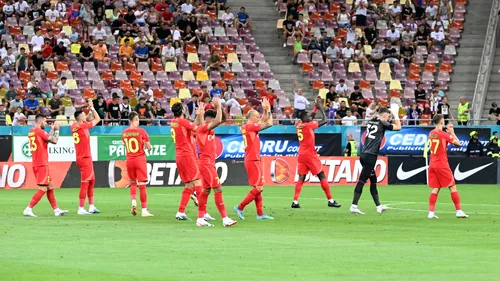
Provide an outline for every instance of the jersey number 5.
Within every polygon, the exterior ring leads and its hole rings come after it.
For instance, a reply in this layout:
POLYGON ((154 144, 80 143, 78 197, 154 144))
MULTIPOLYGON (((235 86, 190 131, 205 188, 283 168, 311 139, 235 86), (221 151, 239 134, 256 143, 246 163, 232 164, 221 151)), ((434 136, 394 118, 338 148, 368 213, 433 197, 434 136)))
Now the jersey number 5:
POLYGON ((297 134, 299 142, 303 140, 304 138, 303 134, 302 129, 298 129, 297 132, 297 134))
POLYGON ((378 126, 372 125, 369 124, 367 127, 367 133, 366 137, 371 139, 375 139, 376 137, 374 135, 378 130, 378 126))
POLYGON ((32 152, 35 152, 37 149, 37 145, 35 141, 36 137, 34 136, 29 138, 30 142, 30 148, 32 152))
POLYGON ((135 153, 138 152, 139 148, 139 144, 137 139, 135 138, 125 138, 124 140, 127 152, 131 153, 135 153))

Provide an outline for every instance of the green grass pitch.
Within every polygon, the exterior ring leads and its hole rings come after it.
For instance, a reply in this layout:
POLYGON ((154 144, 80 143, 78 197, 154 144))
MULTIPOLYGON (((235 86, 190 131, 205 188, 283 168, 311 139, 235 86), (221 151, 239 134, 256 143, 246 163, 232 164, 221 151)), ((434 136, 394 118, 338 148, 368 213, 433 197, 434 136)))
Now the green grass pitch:
MULTIPOLYGON (((448 190, 442 190, 436 209, 439 220, 426 219, 429 189, 423 186, 391 186, 379 188, 382 202, 394 208, 381 215, 377 215, 367 187, 359 206, 367 215, 357 216, 348 213, 353 187, 333 187, 334 198, 344 205, 339 209, 328 208, 320 187, 304 186, 300 202, 303 208, 291 210, 290 206, 293 194, 293 187, 268 187, 264 193, 265 212, 275 217, 276 221, 256 221, 254 204, 245 209, 246 219, 231 228, 223 228, 219 219, 214 228, 197 228, 194 221, 178 221, 174 218, 181 192, 180 188, 148 188, 149 208, 156 217, 148 218, 130 216, 128 189, 96 189, 96 206, 103 212, 99 215, 77 216, 78 189, 56 190, 59 207, 71 210, 68 216, 55 218, 45 197, 34 210, 39 218, 22 217, 22 212, 35 190, 0 190, 0 202, 2 209, 0 216, 0 280, 98 281, 133 280, 147 281, 166 280, 198 281, 203 280, 232 281, 255 280, 329 280, 419 280, 500 280, 500 186, 481 186, 463 185, 459 188, 464 211, 470 215, 470 219, 456 219, 448 190)), ((230 217, 237 219, 232 209, 244 196, 250 188, 225 186, 223 192, 230 217)), ((211 195, 208 204, 210 214, 220 219, 211 195)), ((192 218, 196 218, 196 209, 191 201, 186 213, 192 218)))

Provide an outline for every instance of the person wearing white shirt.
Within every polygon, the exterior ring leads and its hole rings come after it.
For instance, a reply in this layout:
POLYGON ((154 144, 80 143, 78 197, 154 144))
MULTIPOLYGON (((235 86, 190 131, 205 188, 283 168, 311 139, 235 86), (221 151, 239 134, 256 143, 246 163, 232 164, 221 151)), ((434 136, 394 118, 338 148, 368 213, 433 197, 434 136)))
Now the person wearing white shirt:
POLYGON ((391 29, 387 31, 387 35, 385 36, 390 39, 392 43, 398 44, 401 36, 401 33, 396 28, 393 24, 391 28, 391 29))
POLYGON ((164 64, 168 61, 172 61, 176 63, 177 62, 177 58, 175 52, 175 48, 173 48, 172 43, 169 41, 162 49, 161 56, 163 64, 164 64))
POLYGON ((13 121, 12 126, 17 126, 21 125, 21 121, 26 120, 26 116, 22 113, 23 109, 22 107, 18 107, 16 110, 16 112, 13 117, 13 121))
POLYGON ((335 89, 335 93, 340 96, 344 97, 347 93, 348 89, 347 84, 346 86, 345 81, 344 79, 340 79, 339 82, 340 83, 336 85, 335 89))
POLYGON ((402 12, 402 8, 398 1, 394 1, 393 3, 394 4, 389 6, 389 12, 390 16, 394 19, 398 17, 401 13, 402 12))
POLYGON ((28 11, 29 6, 27 2, 23 0, 24 1, 17 0, 13 5, 16 12, 20 17, 24 17, 25 16, 27 11, 28 11))
POLYGON ((153 91, 149 86, 145 84, 143 87, 143 88, 138 89, 138 97, 140 98, 144 98, 147 100, 145 101, 154 102, 154 95, 153 91))
POLYGON ((433 45, 438 45, 442 47, 446 46, 445 45, 445 37, 444 32, 440 31, 440 26, 436 26, 433 32, 431 32, 431 35, 430 35, 433 41, 433 45))
POLYGON ((188 0, 185 2, 187 3, 182 4, 181 6, 181 10, 184 14, 185 13, 191 14, 194 9, 194 7, 190 2, 192 1, 188 0))
POLYGON ((3 7, 3 9, 2 9, 5 14, 6 17, 12 16, 14 13, 15 9, 11 2, 12 1, 7 1, 5 5, 3 7))
POLYGON ((66 83, 67 79, 66 77, 62 77, 57 83, 56 85, 57 89, 57 93, 62 97, 66 96, 66 94, 68 90, 68 85, 66 83))
POLYGON ((234 23, 234 14, 230 12, 230 8, 228 7, 226 7, 226 9, 223 15, 222 14, 222 19, 224 22, 225 26, 232 27, 234 23))
POLYGON ((35 52, 40 51, 42 46, 44 43, 44 37, 41 36, 41 32, 42 31, 38 30, 35 35, 31 38, 30 44, 34 47, 32 47, 33 52, 35 52))
POLYGON ((141 26, 145 26, 146 24, 146 22, 147 14, 142 5, 140 5, 134 13, 136 20, 135 21, 137 25, 141 26))
POLYGON ((368 120, 372 119, 376 112, 378 107, 376 103, 374 102, 372 102, 367 108, 366 110, 365 119, 368 120))
POLYGON ((439 31, 445 32, 446 25, 445 21, 441 20, 441 19, 440 15, 437 15, 435 20, 432 22, 431 27, 432 30, 435 30, 436 26, 440 27, 439 31))
POLYGON ((438 7, 438 6, 431 4, 430 5, 429 4, 425 10, 426 16, 429 18, 434 19, 437 13, 438 7))
POLYGON ((61 37, 61 38, 58 39, 57 42, 59 45, 59 42, 63 42, 64 47, 69 48, 69 47, 71 43, 67 36, 66 35, 64 31, 60 33, 61 37))
POLYGON ((56 5, 56 9, 59 13, 62 18, 66 17, 66 13, 67 9, 66 5, 62 0, 58 0, 58 3, 56 5))
POLYGON ((342 56, 344 60, 345 63, 350 63, 353 57, 355 52, 353 48, 352 49, 352 44, 349 40, 349 42, 347 42, 346 47, 342 49, 342 56))
POLYGON ((298 82, 299 81, 295 80, 292 87, 292 91, 294 94, 294 109, 293 118, 297 118, 298 114, 303 111, 307 109, 305 108, 311 103, 303 96, 303 92, 300 88, 295 91, 298 82))
POLYGON ((51 23, 55 23, 60 17, 59 11, 55 10, 55 5, 51 5, 50 9, 45 12, 45 18, 49 20, 51 23))
POLYGON ((7 51, 7 55, 1 59, 3 59, 3 65, 2 65, 5 70, 10 70, 14 68, 15 64, 15 56, 12 52, 12 48, 8 46, 7 51))
POLYGON ((357 125, 357 119, 352 113, 350 109, 346 110, 347 116, 343 117, 342 120, 342 125, 347 126, 353 126, 357 125))
POLYGON ((96 27, 92 32, 92 36, 97 40, 101 40, 105 38, 107 36, 106 31, 102 28, 102 24, 100 23, 98 23, 96 27))
POLYGON ((173 41, 177 41, 180 40, 181 36, 181 35, 178 25, 176 25, 176 27, 174 31, 173 32, 173 36, 172 34, 173 41))

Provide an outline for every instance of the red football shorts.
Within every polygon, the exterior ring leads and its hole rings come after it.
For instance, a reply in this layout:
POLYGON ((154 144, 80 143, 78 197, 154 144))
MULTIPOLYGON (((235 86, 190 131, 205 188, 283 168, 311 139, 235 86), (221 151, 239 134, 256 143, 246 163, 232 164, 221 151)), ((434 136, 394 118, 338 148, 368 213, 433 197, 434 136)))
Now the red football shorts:
POLYGON ((182 182, 187 183, 191 182, 195 180, 200 179, 200 175, 197 163, 197 159, 193 156, 195 155, 192 155, 188 156, 180 156, 176 157, 176 163, 178 172, 182 181, 182 182))
POLYGON ((33 169, 37 183, 37 185, 42 186, 47 186, 50 184, 51 180, 49 172, 49 169, 48 165, 43 166, 33 167, 33 169))
POLYGON ((88 158, 78 158, 76 161, 77 166, 79 169, 81 173, 81 181, 90 181, 93 177, 94 179, 94 170, 93 165, 92 158, 86 157, 88 158))
POLYGON ((127 159, 126 163, 127 171, 130 180, 139 183, 143 182, 147 182, 148 178, 147 171, 147 162, 145 157, 143 158, 137 158, 127 159))
POLYGON ((430 188, 447 188, 455 185, 455 181, 452 173, 450 169, 451 168, 429 168, 428 171, 428 184, 430 188))
POLYGON ((323 167, 319 157, 317 154, 311 155, 307 154, 298 156, 298 174, 301 175, 307 175, 310 171, 312 175, 317 175, 322 171, 322 167, 323 167))
POLYGON ((256 161, 245 161, 244 163, 247 173, 248 178, 249 186, 262 186, 264 185, 264 181, 263 166, 262 161, 258 160, 256 161))
POLYGON ((216 169, 215 164, 199 164, 199 169, 202 180, 202 184, 203 188, 217 188, 221 186, 219 177, 218 176, 216 169))

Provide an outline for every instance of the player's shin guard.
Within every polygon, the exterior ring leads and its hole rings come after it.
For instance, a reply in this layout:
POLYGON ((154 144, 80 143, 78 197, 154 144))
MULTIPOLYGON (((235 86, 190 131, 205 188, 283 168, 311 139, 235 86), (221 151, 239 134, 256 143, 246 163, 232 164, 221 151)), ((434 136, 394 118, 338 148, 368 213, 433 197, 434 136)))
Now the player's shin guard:
POLYGON ((198 217, 199 219, 203 219, 206 213, 206 209, 208 198, 208 194, 202 191, 198 194, 197 199, 198 197, 198 217))
POLYGON ((28 208, 33 208, 41 199, 45 194, 45 191, 41 190, 38 190, 33 196, 28 206, 30 207, 28 208))
POLYGON ((88 191, 87 196, 88 194, 88 199, 89 205, 94 205, 94 191, 95 181, 95 177, 91 177, 93 178, 89 181, 88 191))
POLYGON ((131 200, 136 200, 136 195, 137 183, 133 182, 130 185, 130 192, 131 200))
POLYGON ((189 188, 184 188, 183 192, 182 193, 181 199, 179 207, 178 212, 183 213, 185 212, 185 209, 190 199, 190 197, 193 192, 193 190, 189 188))
POLYGON ((245 207, 255 199, 258 194, 260 194, 260 191, 256 188, 254 187, 247 195, 239 205, 238 208, 240 210, 244 210, 245 207))
POLYGON ((456 191, 451 193, 451 197, 457 211, 460 210, 461 210, 461 206, 459 193, 456 191))
POLYGON ((295 186, 294 197, 293 201, 298 201, 302 188, 302 187, 304 183, 302 180, 298 180, 298 181, 295 186))
POLYGON ((263 209, 263 201, 262 192, 259 192, 255 197, 255 202, 257 214, 258 216, 262 216, 264 214, 263 209))
POLYGON ((436 203, 437 202, 438 194, 434 193, 431 193, 429 199, 429 212, 434 212, 436 203))
POLYGON ((321 186, 328 200, 331 200, 332 198, 330 187, 326 179, 324 179, 320 181, 321 186))
POLYGON ((226 218, 227 216, 227 214, 225 206, 223 199, 222 192, 215 192, 214 197, 216 206, 222 218, 226 218))
POLYGON ((374 202, 376 206, 378 206, 380 205, 379 196, 377 188, 377 177, 374 175, 373 174, 370 178, 370 192, 374 202))
POLYGON ((146 186, 145 184, 141 184, 139 185, 140 195, 141 207, 144 209, 148 208, 147 207, 147 197, 146 186))
POLYGON ((358 205, 359 200, 361 196, 365 182, 361 180, 360 179, 357 183, 357 184, 354 191, 354 195, 352 203, 354 205, 358 205))
POLYGON ((51 190, 47 190, 47 192, 46 192, 48 200, 51 205, 51 206, 54 210, 58 208, 56 201, 55 194, 53 189, 49 189, 51 190))
POLYGON ((88 193, 89 183, 88 181, 82 181, 81 183, 79 195, 79 206, 80 208, 84 208, 86 198, 88 193))

